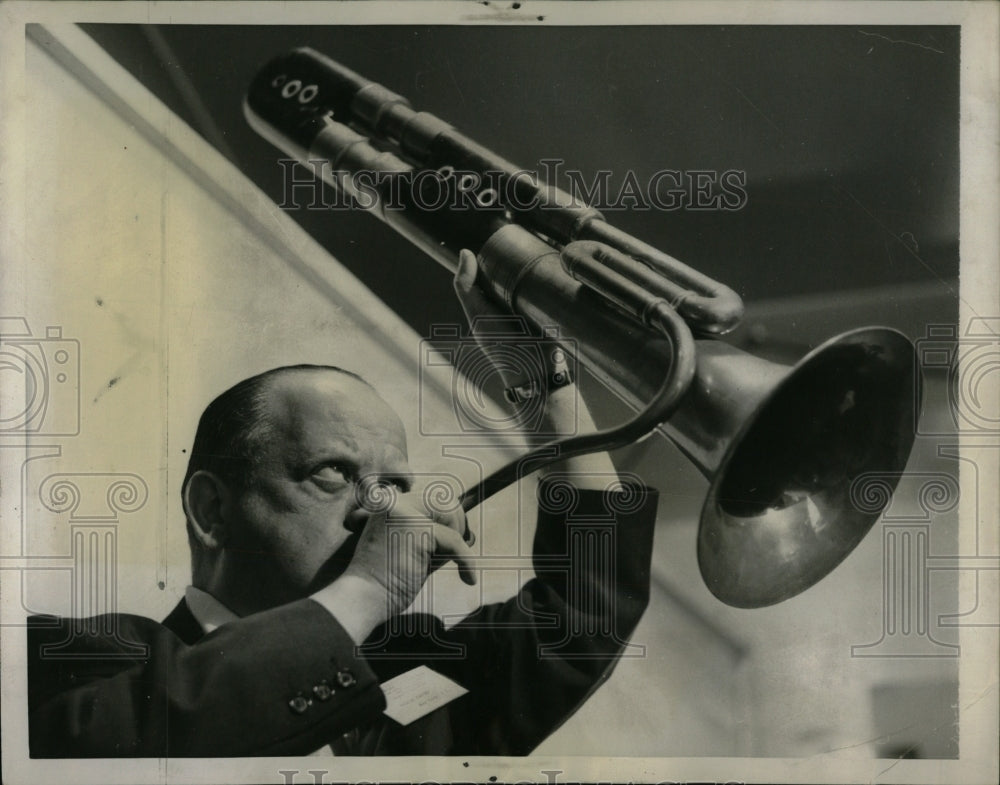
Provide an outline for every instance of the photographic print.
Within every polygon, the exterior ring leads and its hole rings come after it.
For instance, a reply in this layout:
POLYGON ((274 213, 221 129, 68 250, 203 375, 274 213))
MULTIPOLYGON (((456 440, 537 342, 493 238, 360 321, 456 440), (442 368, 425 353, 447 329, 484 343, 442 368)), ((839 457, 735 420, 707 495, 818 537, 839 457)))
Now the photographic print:
POLYGON ((1000 316, 997 279, 997 8, 981 3, 488 3, 3 3, 1 380, 3 769, 6 782, 183 783, 490 782, 996 782, 1000 316))

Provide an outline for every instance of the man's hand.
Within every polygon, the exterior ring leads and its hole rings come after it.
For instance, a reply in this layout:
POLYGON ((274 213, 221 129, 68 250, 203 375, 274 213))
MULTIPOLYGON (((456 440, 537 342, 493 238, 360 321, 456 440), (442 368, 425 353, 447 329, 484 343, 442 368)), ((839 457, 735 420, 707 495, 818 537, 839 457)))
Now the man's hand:
POLYGON ((402 612, 412 603, 430 573, 448 560, 455 560, 464 583, 472 585, 477 581, 470 560, 473 553, 463 539, 466 525, 464 512, 460 508, 452 512, 429 512, 419 507, 409 495, 400 495, 391 488, 383 486, 378 493, 380 497, 377 508, 369 514, 352 560, 344 574, 372 581, 380 587, 385 598, 387 618, 402 612))
POLYGON ((406 610, 417 596, 430 573, 449 560, 456 561, 462 581, 470 585, 476 584, 477 580, 472 561, 473 552, 463 539, 467 526, 464 512, 460 509, 448 512, 422 510, 413 498, 399 493, 385 485, 363 491, 367 506, 352 513, 353 523, 363 528, 352 559, 342 576, 312 597, 331 612, 359 645, 377 625, 406 610))
MULTIPOLYGON (((583 399, 579 397, 576 385, 572 384, 546 392, 542 428, 525 430, 524 436, 529 445, 537 445, 558 437, 595 431, 596 427, 591 414, 583 399)), ((478 266, 475 254, 468 250, 461 250, 454 282, 455 292, 472 329, 478 317, 492 317, 509 314, 496 305, 477 284, 478 266)), ((543 476, 551 472, 573 476, 577 487, 604 490, 617 474, 609 455, 602 452, 574 457, 544 468, 539 472, 543 476)), ((502 368, 497 368, 507 387, 520 380, 506 379, 502 368)), ((491 341, 496 339, 496 335, 490 335, 491 341)))

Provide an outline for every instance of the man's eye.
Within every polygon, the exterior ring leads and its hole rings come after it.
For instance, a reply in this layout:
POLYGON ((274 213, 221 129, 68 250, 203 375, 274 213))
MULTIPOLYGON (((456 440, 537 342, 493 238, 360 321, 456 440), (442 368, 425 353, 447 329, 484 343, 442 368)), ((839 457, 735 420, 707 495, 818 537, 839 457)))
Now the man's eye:
POLYGON ((349 468, 331 464, 321 467, 312 473, 312 477, 318 484, 325 488, 339 488, 352 482, 352 473, 349 468))

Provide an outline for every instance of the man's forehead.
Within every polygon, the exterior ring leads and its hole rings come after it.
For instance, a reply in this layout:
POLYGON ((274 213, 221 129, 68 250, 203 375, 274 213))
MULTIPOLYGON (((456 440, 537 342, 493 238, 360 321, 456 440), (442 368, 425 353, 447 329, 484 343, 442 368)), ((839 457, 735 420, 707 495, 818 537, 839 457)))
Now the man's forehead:
POLYGON ((274 427, 297 441, 322 439, 334 436, 345 442, 374 439, 398 441, 405 445, 405 433, 398 415, 364 382, 347 374, 325 369, 315 370, 291 370, 274 379, 267 394, 268 417, 274 427))

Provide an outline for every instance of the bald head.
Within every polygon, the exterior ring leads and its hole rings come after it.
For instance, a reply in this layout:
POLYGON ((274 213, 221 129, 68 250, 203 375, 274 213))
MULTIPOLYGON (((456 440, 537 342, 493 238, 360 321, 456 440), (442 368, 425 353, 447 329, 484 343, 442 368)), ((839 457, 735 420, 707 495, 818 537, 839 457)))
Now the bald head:
POLYGON ((272 380, 268 386, 262 416, 267 442, 265 452, 282 450, 300 455, 323 454, 331 440, 341 443, 352 452, 360 455, 386 444, 394 445, 405 459, 406 439, 403 423, 394 410, 365 382, 357 377, 341 373, 305 371, 289 371, 272 380))
POLYGON ((301 434, 307 431, 304 410, 295 404, 301 395, 304 401, 315 397, 316 385, 337 395, 344 405, 343 414, 329 413, 342 419, 361 413, 358 408, 368 405, 402 429, 398 416, 378 395, 374 388, 359 375, 335 366, 311 365, 295 365, 275 368, 244 380, 223 392, 207 406, 199 421, 182 489, 182 494, 192 475, 199 470, 210 471, 237 487, 246 487, 253 482, 254 472, 273 427, 279 422, 287 430, 296 423, 301 434))

